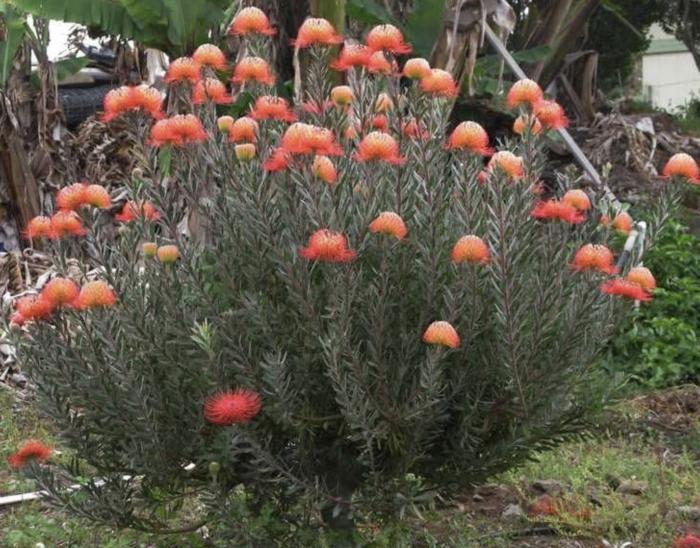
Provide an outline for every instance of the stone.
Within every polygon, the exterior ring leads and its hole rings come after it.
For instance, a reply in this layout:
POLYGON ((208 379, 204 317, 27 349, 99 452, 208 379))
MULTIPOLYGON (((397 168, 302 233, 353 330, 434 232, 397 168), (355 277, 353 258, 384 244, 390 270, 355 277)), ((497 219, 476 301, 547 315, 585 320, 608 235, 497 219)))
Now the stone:
POLYGON ((700 521, 700 507, 696 506, 680 506, 675 509, 675 513, 682 518, 694 521, 700 521))
POLYGON ((484 497, 481 495, 477 493, 473 495, 472 500, 475 502, 480 502, 484 501, 484 497))
POLYGON ((638 496, 643 494, 648 488, 648 483, 644 481, 632 480, 623 480, 618 487, 617 490, 619 493, 629 495, 634 495, 638 496))
POLYGON ((519 504, 509 504, 503 511, 501 515, 501 519, 505 521, 516 521, 521 520, 525 518, 525 514, 523 510, 519 504))
POLYGON ((28 380, 26 376, 20 373, 15 373, 10 376, 10 379, 12 383, 21 388, 24 388, 27 384, 28 380))
POLYGON ((563 487, 562 483, 556 480, 538 480, 532 483, 532 488, 537 491, 544 494, 548 494, 554 496, 561 494, 563 491, 563 487))

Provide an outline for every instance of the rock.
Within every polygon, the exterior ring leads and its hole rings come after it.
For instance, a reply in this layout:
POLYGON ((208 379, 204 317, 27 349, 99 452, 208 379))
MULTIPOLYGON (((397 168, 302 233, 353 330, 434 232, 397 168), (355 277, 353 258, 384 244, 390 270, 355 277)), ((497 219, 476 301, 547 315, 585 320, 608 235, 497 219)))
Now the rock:
POLYGON ((523 510, 519 504, 509 504, 503 511, 501 515, 501 519, 505 521, 516 521, 521 520, 525 518, 525 514, 523 510))
POLYGON ((484 497, 481 495, 477 493, 473 495, 472 500, 475 502, 480 502, 484 501, 484 497))
POLYGON ((23 388, 27 385, 27 381, 28 381, 27 377, 20 373, 15 373, 10 376, 10 379, 12 383, 21 388, 23 388))
POLYGON ((648 488, 648 483, 644 481, 632 480, 624 480, 618 485, 617 491, 622 494, 631 495, 642 495, 648 488))
POLYGON ((561 494, 563 490, 563 486, 561 482, 554 480, 538 480, 532 483, 532 488, 537 491, 544 494, 548 494, 554 496, 561 494))
POLYGON ((621 483, 621 481, 616 477, 611 474, 606 474, 605 479, 606 482, 611 489, 616 490, 617 490, 621 483))
POLYGON ((497 484, 486 484, 479 486, 476 490, 476 494, 487 497, 496 494, 501 488, 501 486, 497 484))
POLYGON ((700 507, 696 506, 680 506, 675 509, 675 513, 682 518, 694 521, 700 521, 700 507))
POLYGON ((603 505, 600 496, 598 489, 594 486, 590 486, 586 489, 586 493, 588 501, 594 505, 600 507, 603 505))

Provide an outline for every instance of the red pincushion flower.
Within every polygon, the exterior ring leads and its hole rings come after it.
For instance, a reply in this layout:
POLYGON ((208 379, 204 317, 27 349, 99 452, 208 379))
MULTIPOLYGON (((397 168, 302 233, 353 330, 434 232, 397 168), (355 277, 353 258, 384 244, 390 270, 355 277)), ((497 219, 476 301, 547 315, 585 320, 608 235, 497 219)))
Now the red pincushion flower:
POLYGON ((212 44, 203 44, 196 49, 192 56, 192 59, 204 67, 210 67, 217 70, 225 70, 227 67, 226 57, 219 47, 212 44))
POLYGON ((614 255, 610 249, 603 245, 590 244, 586 244, 579 249, 576 253, 570 268, 575 271, 581 272, 586 271, 596 271, 607 274, 615 274, 618 270, 615 265, 614 255))
POLYGON ((20 469, 26 466, 31 461, 43 462, 49 459, 52 453, 52 448, 40 441, 36 440, 28 440, 23 446, 9 457, 8 460, 9 465, 14 469, 20 469))
POLYGON ((338 71, 344 72, 352 68, 363 67, 368 67, 370 58, 372 52, 366 46, 359 44, 346 44, 337 59, 336 59, 331 63, 331 67, 338 71))
POLYGON ((251 117, 258 121, 267 119, 278 120, 288 122, 294 122, 297 118, 290 108, 289 103, 283 98, 272 96, 260 96, 255 102, 250 114, 251 117))
POLYGON ((84 236, 87 232, 83 226, 82 222, 79 216, 72 211, 59 211, 51 217, 52 230, 50 236, 53 238, 58 238, 66 236, 84 236))
POLYGON ((389 120, 385 115, 381 114, 373 117, 370 124, 373 129, 383 132, 388 132, 389 128, 389 120))
POLYGON ((86 192, 88 185, 84 183, 75 183, 60 189, 56 196, 56 204, 60 210, 76 210, 86 204, 86 192))
POLYGON ((700 548, 700 537, 689 533, 682 537, 675 539, 673 544, 673 548, 700 548))
POLYGON ((415 118, 410 118, 402 121, 401 132, 407 137, 412 139, 427 140, 430 136, 430 134, 422 123, 418 123, 415 118))
POLYGON ((259 57, 245 57, 237 64, 234 70, 232 81, 238 84, 242 84, 251 81, 253 81, 270 86, 275 83, 275 78, 271 71, 269 64, 263 59, 259 57))
POLYGON ((343 42, 342 36, 338 35, 330 22, 322 18, 307 18, 302 24, 298 32, 297 38, 291 42, 298 48, 305 48, 313 45, 332 46, 343 42))
POLYGON ((527 105, 533 107, 540 101, 543 99, 544 95, 542 90, 538 84, 532 80, 524 79, 515 83, 511 88, 507 96, 507 103, 510 108, 514 108, 523 105, 527 105))
POLYGON ((58 277, 50 281, 42 290, 41 295, 53 308, 57 308, 66 305, 72 306, 79 295, 80 289, 76 283, 69 279, 58 277))
POLYGON ((425 93, 433 95, 451 98, 458 96, 458 89, 453 77, 449 72, 441 69, 431 69, 430 73, 421 79, 420 84, 421 90, 425 93))
POLYGON ((405 163, 406 159, 400 156, 398 143, 391 135, 377 131, 373 131, 365 136, 359 144, 357 152, 354 157, 359 161, 363 162, 372 161, 382 161, 397 165, 401 165, 405 163))
POLYGON ((383 50, 398 55, 409 53, 412 51, 411 46, 405 42, 403 35, 398 28, 390 24, 377 25, 368 32, 365 42, 370 50, 375 51, 383 50))
POLYGON ((90 184, 85 190, 85 203, 92 206, 103 209, 109 208, 111 205, 111 198, 107 190, 103 186, 96 184, 90 184))
POLYGON ((228 34, 236 35, 261 34, 268 36, 272 36, 276 34, 276 30, 271 25, 267 16, 263 11, 256 7, 245 7, 235 16, 228 30, 228 34))
POLYGON ((451 255, 453 262, 458 263, 468 262, 470 263, 487 264, 490 260, 490 251, 486 243, 480 237, 473 235, 466 235, 459 239, 453 248, 451 255))
POLYGON ((582 190, 578 189, 573 189, 566 192, 562 199, 562 202, 576 208, 581 211, 587 211, 591 209, 591 203, 590 199, 586 193, 582 190))
POLYGON ((539 121, 545 128, 552 129, 562 129, 568 127, 569 121, 563 108, 555 101, 542 100, 534 105, 534 114, 539 121))
POLYGON ((347 238, 344 234, 325 229, 319 229, 310 236, 307 246, 299 249, 299 255, 308 260, 313 260, 327 262, 348 262, 354 260, 357 256, 357 252, 353 250, 348 249, 348 243, 347 238))
POLYGON ((228 132, 229 136, 229 141, 236 143, 241 142, 246 142, 255 143, 257 139, 258 124, 252 117, 241 117, 233 122, 228 132))
POLYGON ((109 307, 116 305, 117 300, 116 296, 112 288, 104 281, 97 280, 89 282, 82 287, 75 303, 76 308, 83 310, 94 308, 109 307))
POLYGON ((211 101, 217 104, 229 104, 233 102, 233 97, 229 95, 225 85, 219 80, 215 78, 209 78, 198 82, 195 86, 193 94, 193 104, 202 104, 211 101))
POLYGON ((395 62, 390 62, 386 57, 383 52, 378 51, 371 54, 367 63, 367 68, 371 73, 380 74, 391 75, 397 72, 398 68, 395 62))
POLYGON ((27 238, 32 239, 43 237, 52 238, 54 237, 52 223, 50 218, 46 216, 38 216, 31 219, 27 225, 24 233, 27 238))
POLYGON ((164 81, 169 84, 184 82, 197 83, 201 77, 201 65, 189 57, 181 57, 172 61, 169 66, 164 81))
POLYGON ((390 211, 386 211, 381 213, 369 224, 369 232, 393 236, 398 239, 401 240, 405 238, 407 234, 407 228, 402 218, 396 213, 390 211))
POLYGON ((54 310, 54 307, 48 299, 42 295, 33 295, 20 298, 14 303, 17 312, 21 317, 23 322, 32 320, 34 321, 43 320, 49 317, 54 310))
POLYGON ((643 289, 639 284, 620 278, 616 278, 616 279, 608 281, 601 285, 601 291, 608 294, 618 296, 637 301, 642 301, 644 302, 653 300, 651 294, 643 289))
POLYGON ((453 349, 459 347, 460 343, 460 338, 456 330, 449 322, 443 321, 438 321, 431 323, 425 331, 422 337, 424 343, 448 347, 453 349))
POLYGON ((492 173, 497 169, 499 169, 512 179, 516 181, 521 179, 524 175, 524 168, 522 158, 519 157, 508 151, 500 151, 492 156, 487 166, 487 171, 492 173))
POLYGON ((493 149, 489 147, 489 136, 482 126, 475 122, 467 121, 459 124, 452 132, 448 140, 448 148, 453 150, 458 149, 464 150, 485 156, 493 154, 493 149))
POLYGON ((308 154, 339 155, 343 152, 336 142, 333 133, 329 129, 308 124, 297 122, 288 127, 282 138, 281 147, 287 152, 291 154, 308 154))
POLYGON ((687 179, 690 182, 696 184, 700 184, 700 168, 695 160, 690 155, 683 153, 678 153, 671 157, 665 166, 662 173, 666 177, 678 177, 687 179))
POLYGON ((625 278, 626 281, 638 284, 644 291, 651 293, 655 290, 657 286, 655 278, 649 269, 641 266, 638 266, 631 269, 625 278))
POLYGON ((240 388, 238 389, 221 392, 207 398, 204 405, 204 415, 206 420, 213 424, 223 426, 246 423, 253 419, 260 412, 262 405, 262 401, 260 395, 251 390, 240 388))
POLYGON ((282 148, 277 148, 273 150, 272 154, 263 164, 263 169, 271 172, 284 171, 289 167, 290 157, 288 153, 282 148))
POLYGON ((428 61, 423 58, 412 58, 405 62, 402 74, 407 78, 420 80, 429 75, 432 69, 428 61))
POLYGON ((536 204, 531 214, 535 218, 539 220, 560 220, 570 224, 579 224, 585 222, 585 216, 583 212, 568 204, 555 200, 549 200, 536 204))
POLYGON ((314 175, 331 186, 334 185, 337 180, 337 170, 331 159, 323 155, 317 155, 314 159, 312 170, 314 175))
POLYGON ((520 115, 515 121, 513 127, 513 132, 519 135, 525 134, 528 129, 532 135, 537 135, 541 133, 543 128, 542 124, 536 117, 528 115, 520 115))
POLYGON ((160 219, 160 215, 155 208, 150 202, 144 202, 140 207, 135 201, 127 201, 124 205, 120 213, 119 213, 114 217, 117 222, 130 222, 135 220, 142 216, 147 220, 156 220, 160 219))

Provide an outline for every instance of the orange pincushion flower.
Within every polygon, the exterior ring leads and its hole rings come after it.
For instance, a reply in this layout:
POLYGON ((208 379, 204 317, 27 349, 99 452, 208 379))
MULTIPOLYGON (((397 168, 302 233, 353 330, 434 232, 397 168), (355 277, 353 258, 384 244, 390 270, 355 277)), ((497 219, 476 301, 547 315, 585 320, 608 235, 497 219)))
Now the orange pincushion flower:
POLYGON ((626 281, 638 284, 642 289, 650 293, 652 293, 657 287, 656 281, 650 270, 642 266, 638 266, 631 269, 625 278, 626 281))
POLYGON ((199 118, 191 114, 185 115, 176 115, 170 118, 159 121, 152 126, 150 134, 150 144, 157 147, 167 145, 171 145, 177 147, 182 147, 192 143, 198 143, 206 140, 208 136, 199 118))
POLYGON ((290 158, 289 154, 282 148, 276 148, 271 155, 263 164, 263 169, 267 171, 273 172, 286 170, 289 166, 290 158))
POLYGON ((529 128, 530 133, 534 135, 540 134, 543 128, 541 122, 535 117, 528 115, 520 115, 515 121, 513 127, 513 132, 519 135, 524 135, 529 128))
POLYGON ((607 274, 615 274, 618 270, 615 265, 614 255, 610 249, 603 245, 590 244, 586 244, 579 249, 576 253, 570 268, 575 271, 581 272, 588 271, 596 271, 607 274))
POLYGON ((228 34, 237 35, 260 34, 271 36, 276 35, 276 30, 271 25, 267 16, 263 11, 256 7, 245 7, 235 16, 228 30, 228 34))
POLYGON ((85 190, 85 203, 101 209, 109 208, 111 205, 111 198, 107 190, 103 186, 96 184, 89 184, 85 190))
POLYGON ((344 234, 325 229, 319 229, 310 236, 307 246, 299 249, 299 255, 308 260, 313 260, 327 262, 348 262, 354 260, 357 256, 357 252, 353 250, 348 249, 348 243, 347 238, 344 234))
POLYGON ((179 258, 180 254, 178 247, 175 245, 163 245, 158 248, 156 254, 158 259, 163 263, 167 264, 174 263, 179 258))
POLYGON ((75 282, 69 279, 57 277, 50 281, 43 289, 41 294, 43 298, 50 303, 53 308, 57 308, 64 305, 72 305, 79 295, 80 289, 75 282))
POLYGON ((243 143, 235 146, 235 152, 236 158, 240 161, 247 161, 252 159, 256 156, 257 150, 255 144, 251 143, 243 143))
POLYGON ((337 181, 337 171, 335 166, 328 156, 321 155, 317 155, 314 159, 312 167, 312 171, 314 175, 331 186, 337 181))
POLYGON ((371 121, 371 128, 384 132, 388 132, 389 127, 389 123, 388 119, 385 115, 381 114, 373 117, 371 121))
POLYGON ((192 59, 204 67, 210 67, 217 70, 225 70, 227 67, 226 57, 219 47, 212 44, 203 44, 196 49, 192 56, 192 59))
POLYGON ((307 18, 302 24, 299 29, 297 37, 292 43, 298 48, 305 48, 314 45, 322 45, 329 46, 339 44, 343 42, 343 38, 337 34, 332 24, 324 18, 307 18))
POLYGON ((616 279, 608 281, 601 285, 601 291, 608 294, 618 296, 637 301, 642 301, 644 302, 653 300, 651 294, 643 289, 639 284, 619 278, 616 279))
POLYGON ((512 179, 517 180, 521 179, 524 175, 524 168, 522 158, 515 155, 509 151, 500 151, 492 156, 487 166, 487 171, 493 172, 498 168, 512 179))
POLYGON ((33 295, 20 298, 14 303, 17 312, 21 317, 23 322, 32 320, 34 321, 46 319, 50 316, 54 309, 54 307, 50 301, 43 295, 33 295))
POLYGON ((281 146, 287 152, 293 154, 311 154, 338 155, 342 153, 342 149, 336 144, 334 135, 331 130, 325 128, 303 123, 297 122, 288 127, 283 136, 281 146))
POLYGON ((473 263, 487 264, 490 260, 490 252, 488 246, 480 237, 473 235, 466 235, 459 239, 453 248, 451 255, 453 262, 458 263, 468 262, 473 263))
POLYGON ((257 139, 258 124, 252 117, 241 117, 232 124, 229 130, 229 140, 236 143, 241 142, 248 142, 255 143, 257 139))
POLYGON ((207 421, 213 424, 224 426, 235 424, 246 423, 253 419, 261 411, 262 401, 260 395, 253 391, 246 389, 235 389, 237 390, 224 391, 207 398, 204 407, 204 416, 207 421))
POLYGON ((31 219, 28 224, 25 231, 25 235, 27 238, 32 239, 43 237, 53 238, 53 226, 50 218, 46 216, 38 216, 31 219))
POLYGON ((369 49, 373 51, 378 51, 382 50, 390 52, 398 55, 412 52, 411 46, 405 42, 403 35, 399 29, 390 24, 377 25, 369 31, 365 40, 369 49))
POLYGON ((401 165, 405 163, 406 159, 400 156, 398 142, 391 136, 386 133, 374 131, 365 136, 359 144, 355 158, 362 162, 377 160, 397 165, 401 165))
POLYGON ((152 258, 156 256, 158 247, 156 242, 146 242, 142 244, 142 252, 145 257, 152 258))
POLYGON ((582 190, 578 189, 573 189, 566 192, 562 199, 562 202, 571 206, 581 211, 587 211, 591 209, 591 203, 590 199, 586 193, 582 190))
POLYGON ((683 153, 678 153, 671 157, 665 166, 662 173, 666 177, 679 177, 687 179, 690 182, 696 184, 700 184, 700 168, 695 160, 690 155, 683 153))
POLYGON ((423 58, 412 58, 405 62, 403 69, 403 75, 408 78, 413 79, 422 79, 430 74, 432 69, 428 61, 423 58))
POLYGON ((373 233, 377 233, 394 236, 396 238, 400 240, 404 239, 407 234, 407 228, 402 218, 397 214, 391 211, 387 211, 379 214, 369 225, 369 231, 373 233))
POLYGON ((245 57, 237 64, 234 70, 232 81, 238 84, 242 84, 251 81, 253 81, 270 86, 275 83, 275 78, 271 71, 269 64, 263 59, 259 57, 245 57))
POLYGON ((232 127, 234 123, 234 118, 228 115, 224 115, 217 118, 217 126, 219 130, 223 133, 230 133, 232 127))
POLYGON ((541 496, 532 504, 528 510, 529 515, 534 517, 539 516, 557 516, 560 512, 556 501, 550 496, 545 494, 541 496))
POLYGON ((334 105, 339 106, 347 106, 351 104, 353 97, 353 93, 352 89, 348 86, 337 86, 332 89, 330 93, 330 98, 334 105))
POLYGON ((156 119, 163 118, 162 109, 163 95, 157 90, 144 85, 138 86, 123 86, 107 93, 104 100, 104 113, 101 119, 104 122, 108 122, 120 115, 129 111, 144 111, 150 116, 156 119))
POLYGON ((264 120, 269 119, 290 122, 294 122, 297 118, 295 114, 291 111, 289 104, 284 98, 273 96, 261 96, 256 100, 251 112, 250 116, 256 120, 264 120))
POLYGON ((543 99, 544 95, 542 90, 538 84, 532 80, 528 79, 522 79, 514 84, 511 88, 507 96, 507 103, 510 108, 514 108, 523 105, 527 105, 534 107, 537 103, 543 99))
POLYGON ((124 205, 121 212, 114 216, 116 221, 123 222, 130 222, 135 220, 141 216, 147 220, 159 220, 160 215, 152 204, 148 202, 144 202, 140 207, 135 201, 127 201, 124 205))
POLYGON ((221 81, 215 78, 208 78, 199 82, 195 86, 193 94, 193 104, 202 104, 208 101, 211 101, 217 104, 229 104, 233 102, 232 96, 228 94, 226 87, 221 81))
POLYGON ((460 339, 454 327, 449 322, 443 321, 437 321, 430 324, 424 333, 422 339, 424 343, 445 346, 452 349, 459 347, 460 343, 460 339))
POLYGON ((106 307, 110 307, 115 305, 117 301, 116 295, 110 286, 106 282, 97 280, 86 283, 81 289, 78 297, 76 301, 76 308, 83 310, 94 308, 106 307))
POLYGON ((59 190, 56 196, 56 203, 60 210, 64 210, 66 211, 79 209, 81 207, 86 204, 86 196, 87 184, 83 183, 74 183, 59 190))
POLYGON ((359 44, 346 44, 340 54, 338 58, 331 63, 331 67, 336 70, 343 72, 355 67, 367 67, 369 63, 371 52, 366 46, 359 44))
POLYGON ((59 238, 65 236, 83 236, 87 233, 79 216, 72 211, 60 211, 51 216, 52 231, 51 237, 59 238))
POLYGON ((422 123, 418 123, 415 118, 410 118, 402 121, 402 125, 401 130, 404 135, 412 139, 416 139, 425 140, 429 138, 430 134, 422 123))
POLYGON ((535 205, 531 214, 535 218, 539 220, 560 220, 570 224, 579 224, 585 221, 585 217, 583 213, 574 207, 566 203, 555 200, 548 200, 535 205))
POLYGON ((20 469, 26 466, 31 461, 43 462, 49 459, 52 453, 52 448, 40 441, 36 440, 28 440, 23 446, 8 458, 8 462, 11 468, 16 469, 20 469))
POLYGON ((475 122, 467 121, 459 124, 451 134, 448 140, 448 148, 453 150, 458 149, 469 151, 480 155, 487 156, 493 153, 493 149, 489 148, 489 138, 487 133, 482 126, 475 122))
POLYGON ((634 222, 631 216, 625 211, 620 211, 611 223, 607 215, 602 216, 600 221, 605 227, 610 226, 620 233, 627 235, 631 232, 634 225, 634 222))
POLYGON ((390 75, 397 71, 397 66, 395 62, 390 62, 386 57, 383 52, 377 51, 370 55, 367 65, 369 72, 390 75))
POLYGON ((421 79, 420 84, 421 90, 425 93, 433 95, 452 98, 458 96, 458 91, 457 86, 451 74, 445 70, 439 69, 431 69, 430 73, 421 79))
POLYGON ((165 78, 165 82, 169 84, 186 81, 194 84, 200 80, 201 76, 201 65, 189 57, 181 57, 172 61, 169 66, 165 78))
POLYGON ((534 105, 534 114, 539 121, 545 128, 552 129, 561 129, 565 128, 570 124, 563 108, 556 101, 542 100, 534 105))

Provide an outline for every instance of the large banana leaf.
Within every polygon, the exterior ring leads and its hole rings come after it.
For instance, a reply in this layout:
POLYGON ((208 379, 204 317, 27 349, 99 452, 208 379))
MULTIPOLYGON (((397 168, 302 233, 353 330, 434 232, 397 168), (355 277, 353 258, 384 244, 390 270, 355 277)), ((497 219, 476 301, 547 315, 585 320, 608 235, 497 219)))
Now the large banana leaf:
POLYGON ((25 30, 25 19, 23 14, 19 12, 11 6, 6 4, 0 4, 0 13, 4 23, 5 33, 4 40, 0 41, 0 89, 4 88, 6 82, 10 74, 12 68, 12 64, 15 54, 23 39, 25 30))

